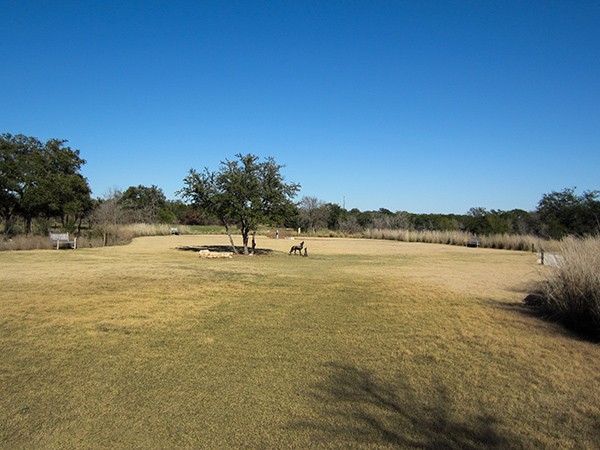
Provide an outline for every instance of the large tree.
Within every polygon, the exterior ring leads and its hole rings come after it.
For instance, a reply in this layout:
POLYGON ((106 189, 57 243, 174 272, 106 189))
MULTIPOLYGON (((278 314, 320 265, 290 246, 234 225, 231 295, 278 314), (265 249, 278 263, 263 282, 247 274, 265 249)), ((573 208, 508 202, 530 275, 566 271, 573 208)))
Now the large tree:
POLYGON ((74 224, 78 222, 78 233, 81 228, 82 218, 92 210, 91 190, 86 179, 81 175, 80 171, 85 162, 80 156, 79 150, 74 150, 64 144, 68 141, 52 139, 45 143, 43 150, 44 155, 42 163, 45 167, 45 173, 41 184, 48 202, 46 216, 60 218, 63 228, 74 228, 74 224))
POLYGON ((543 227, 542 231, 550 237, 558 239, 568 234, 581 235, 598 233, 600 230, 600 200, 599 202, 600 191, 586 191, 581 195, 577 195, 574 188, 566 188, 558 192, 554 191, 548 194, 544 194, 538 204, 537 211, 543 227))
POLYGON ((37 217, 59 217, 65 227, 72 217, 72 223, 81 218, 91 209, 90 189, 86 180, 79 172, 85 161, 80 157, 79 150, 74 150, 65 145, 65 140, 51 139, 44 144, 36 138, 20 135, 2 134, 0 138, 0 210, 5 222, 5 231, 9 231, 13 215, 18 214, 25 219, 26 232, 30 234, 32 220, 37 217))
POLYGON ((27 167, 34 149, 41 146, 39 140, 21 135, 14 136, 10 134, 2 134, 0 137, 0 216, 4 222, 5 233, 9 234, 12 233, 12 228, 13 218, 17 211, 23 192, 25 181, 25 175, 28 171, 27 167))
POLYGON ((283 221, 295 209, 291 200, 300 188, 297 183, 286 183, 281 172, 283 166, 279 165, 270 157, 261 162, 254 154, 237 154, 235 160, 226 160, 222 162, 218 171, 212 172, 206 168, 201 172, 191 169, 188 176, 184 179, 184 187, 179 193, 182 197, 219 218, 227 230, 233 250, 236 251, 230 231, 230 225, 237 224, 242 235, 244 254, 249 254, 248 245, 250 233, 256 230, 259 223, 275 223, 283 221))
POLYGON ((166 206, 167 201, 162 189, 154 185, 148 187, 141 185, 129 187, 118 200, 119 205, 131 213, 131 219, 134 221, 149 223, 156 223, 159 219, 159 213, 166 206))
POLYGON ((319 200, 317 197, 305 196, 300 201, 298 206, 299 210, 300 221, 301 227, 308 231, 316 232, 319 229, 327 227, 328 223, 329 212, 327 204, 323 201, 319 200))

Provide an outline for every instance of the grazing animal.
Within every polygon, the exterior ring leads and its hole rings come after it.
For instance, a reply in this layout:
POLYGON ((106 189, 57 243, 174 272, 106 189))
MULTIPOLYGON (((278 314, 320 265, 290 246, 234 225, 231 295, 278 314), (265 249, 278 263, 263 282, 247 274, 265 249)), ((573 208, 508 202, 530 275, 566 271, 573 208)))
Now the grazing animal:
POLYGON ((299 252, 301 256, 302 252, 302 250, 304 246, 304 241, 302 241, 300 245, 296 245, 291 247, 289 254, 291 255, 292 253, 297 254, 295 253, 299 252))

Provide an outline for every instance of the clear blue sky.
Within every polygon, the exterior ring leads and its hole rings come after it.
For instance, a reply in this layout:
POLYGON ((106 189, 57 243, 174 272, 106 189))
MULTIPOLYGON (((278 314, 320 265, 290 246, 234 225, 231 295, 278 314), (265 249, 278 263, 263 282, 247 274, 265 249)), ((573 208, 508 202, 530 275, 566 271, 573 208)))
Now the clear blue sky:
POLYGON ((66 140, 88 161, 83 170, 96 196, 103 196, 110 188, 157 184, 171 199, 191 167, 216 169, 220 161, 241 152, 274 157, 284 168, 286 179, 302 184, 301 194, 363 210, 383 208, 416 212, 463 213, 473 206, 497 209, 534 209, 542 194, 572 186, 580 191, 600 188, 600 1, 420 1, 250 1, 0 1, 0 58, 0 132, 66 140))

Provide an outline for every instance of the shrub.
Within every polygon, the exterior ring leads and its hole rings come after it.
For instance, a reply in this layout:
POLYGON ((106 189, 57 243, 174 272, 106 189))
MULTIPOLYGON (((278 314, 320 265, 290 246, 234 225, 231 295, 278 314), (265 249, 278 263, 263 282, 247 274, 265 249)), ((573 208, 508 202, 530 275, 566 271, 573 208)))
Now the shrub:
POLYGON ((597 339, 600 338, 600 236, 582 238, 569 237, 562 240, 558 248, 560 263, 557 267, 548 268, 549 272, 539 287, 538 295, 528 297, 526 303, 548 317, 561 322, 570 328, 597 339))

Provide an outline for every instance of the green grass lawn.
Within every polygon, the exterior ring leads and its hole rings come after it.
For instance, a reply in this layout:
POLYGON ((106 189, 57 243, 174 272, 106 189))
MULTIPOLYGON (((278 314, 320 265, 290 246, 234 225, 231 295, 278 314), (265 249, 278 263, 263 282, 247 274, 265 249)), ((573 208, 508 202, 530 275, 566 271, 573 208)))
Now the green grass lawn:
POLYGON ((168 448, 179 447, 212 448, 410 447, 425 448, 600 448, 600 346, 578 339, 557 326, 530 315, 521 305, 529 284, 542 275, 531 253, 383 241, 307 239, 309 258, 286 255, 293 241, 258 238, 258 246, 275 250, 267 256, 204 260, 193 252, 175 250, 179 246, 228 244, 225 236, 168 236, 136 239, 130 246, 58 251, 2 252, 0 261, 0 448, 168 448))

